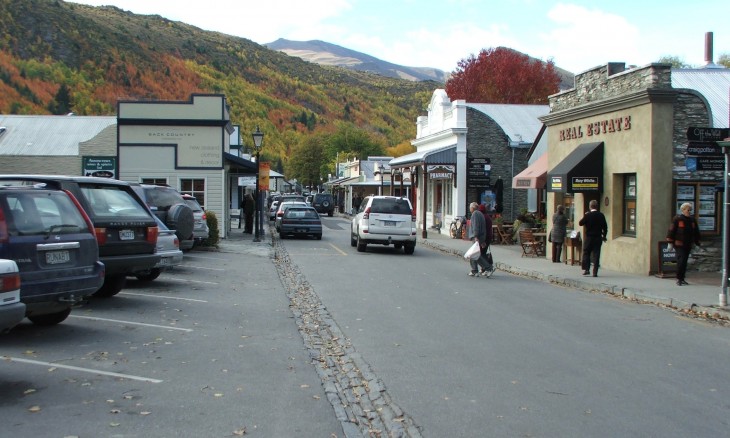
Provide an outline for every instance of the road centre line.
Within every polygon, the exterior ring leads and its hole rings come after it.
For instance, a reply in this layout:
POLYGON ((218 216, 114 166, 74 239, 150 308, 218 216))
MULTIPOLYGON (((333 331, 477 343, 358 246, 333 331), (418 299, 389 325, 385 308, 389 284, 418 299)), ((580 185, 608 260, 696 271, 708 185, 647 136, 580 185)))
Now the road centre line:
POLYGON ((192 332, 193 330, 191 329, 175 327, 144 323, 112 319, 103 318, 86 316, 76 315, 69 315, 69 317, 76 318, 92 320, 125 324, 130 325, 136 325, 148 327, 166 329, 171 330, 175 330, 187 332, 192 332))
POLYGON ((331 243, 329 243, 330 246, 342 255, 345 256, 347 256, 347 253, 343 251, 333 244, 331 243))
POLYGON ((166 296, 162 295, 146 294, 126 292, 122 292, 118 295, 128 295, 148 297, 167 299, 176 300, 189 301, 193 302, 208 303, 208 301, 204 300, 193 299, 180 297, 166 296))
POLYGON ((71 370, 114 377, 147 382, 154 383, 162 383, 164 380, 155 379, 144 377, 126 374, 105 371, 60 364, 56 363, 39 361, 21 358, 5 356, 0 356, 0 359, 11 362, 15 362, 59 368, 71 370))

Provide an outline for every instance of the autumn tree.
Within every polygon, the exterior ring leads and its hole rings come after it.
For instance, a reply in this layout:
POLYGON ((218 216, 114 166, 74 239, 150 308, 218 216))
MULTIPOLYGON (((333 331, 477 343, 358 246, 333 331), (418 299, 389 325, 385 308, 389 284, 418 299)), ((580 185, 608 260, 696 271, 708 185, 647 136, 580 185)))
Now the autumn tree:
POLYGON ((692 65, 687 64, 683 59, 677 56, 665 55, 667 56, 663 56, 657 60, 657 63, 662 63, 671 64, 673 68, 690 68, 692 65))
POLYGON ((481 50, 477 56, 471 55, 466 59, 462 59, 446 84, 446 91, 451 100, 462 99, 471 102, 517 104, 548 104, 548 96, 559 91, 560 78, 555 69, 553 61, 543 62, 508 48, 499 47, 481 50))
POLYGON ((322 171, 323 167, 328 161, 325 152, 324 142, 320 136, 312 136, 304 139, 296 146, 292 150, 286 166, 286 172, 288 177, 295 178, 305 185, 319 185, 321 179, 323 175, 322 171))

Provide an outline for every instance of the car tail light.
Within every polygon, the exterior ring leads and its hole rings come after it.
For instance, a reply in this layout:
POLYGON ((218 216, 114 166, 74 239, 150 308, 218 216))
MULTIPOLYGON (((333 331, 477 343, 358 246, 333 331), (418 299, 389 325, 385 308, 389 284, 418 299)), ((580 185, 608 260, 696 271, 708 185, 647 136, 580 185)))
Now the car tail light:
POLYGON ((94 234, 95 234, 98 245, 103 245, 106 243, 107 237, 106 232, 106 228, 94 228, 94 234))
POLYGON ((148 227, 147 230, 146 240, 154 245, 156 245, 159 232, 159 228, 156 226, 152 226, 154 227, 148 227))
POLYGON ((416 210, 414 209, 412 209, 412 219, 411 219, 414 223, 417 219, 416 210))
POLYGON ((0 293, 3 293, 20 289, 21 280, 19 272, 11 272, 13 273, 1 274, 0 277, 0 293))
POLYGON ((202 220, 206 220, 207 218, 206 214, 205 213, 204 211, 202 215, 202 220))
POLYGON ((282 217, 283 217, 283 213, 282 211, 278 211, 277 214, 277 216, 282 217))
POLYGON ((366 208, 363 214, 363 219, 369 219, 369 215, 371 211, 371 208, 369 207, 367 208, 366 208))
POLYGON ((179 240, 176 236, 174 239, 174 246, 179 249, 179 240))
POLYGON ((91 220, 86 212, 80 204, 75 196, 68 190, 63 190, 71 199, 74 204, 78 210, 82 215, 85 221, 90 232, 96 236, 95 229, 91 220))
POLYGON ((8 241, 9 237, 8 233, 7 226, 2 208, 0 208, 0 243, 5 243, 8 241))

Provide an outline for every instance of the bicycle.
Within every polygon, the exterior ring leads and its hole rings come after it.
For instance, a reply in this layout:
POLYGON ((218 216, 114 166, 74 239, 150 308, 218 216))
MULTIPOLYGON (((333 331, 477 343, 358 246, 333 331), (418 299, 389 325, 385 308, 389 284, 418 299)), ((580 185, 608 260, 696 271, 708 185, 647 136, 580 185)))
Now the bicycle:
POLYGON ((464 226, 466 222, 466 216, 456 216, 452 221, 449 228, 449 233, 452 238, 457 239, 462 238, 464 226))

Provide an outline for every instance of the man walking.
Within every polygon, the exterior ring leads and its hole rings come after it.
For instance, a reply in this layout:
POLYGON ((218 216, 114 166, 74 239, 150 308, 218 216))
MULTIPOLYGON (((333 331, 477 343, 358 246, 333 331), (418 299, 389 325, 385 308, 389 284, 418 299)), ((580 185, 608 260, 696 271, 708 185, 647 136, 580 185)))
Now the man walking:
POLYGON ((476 260, 470 259, 471 270, 468 275, 473 276, 481 275, 486 277, 490 277, 494 271, 494 267, 487 261, 486 253, 489 247, 489 243, 491 239, 491 223, 487 231, 487 222, 484 215, 478 210, 479 204, 473 201, 470 205, 471 218, 468 232, 468 236, 473 242, 478 240, 480 247, 480 257, 476 260), (478 271, 481 266, 481 273, 478 271))
POLYGON ((685 280, 688 259, 693 245, 700 246, 700 234, 698 225, 692 213, 692 204, 688 203, 683 203, 680 208, 681 214, 674 217, 671 224, 667 235, 667 239, 674 247, 676 252, 677 264, 676 284, 680 286, 689 284, 685 280))
POLYGON ((598 201, 592 199, 589 204, 590 211, 585 214, 583 218, 579 221, 579 225, 586 227, 583 250, 582 267, 584 276, 591 275, 590 270, 591 262, 593 265, 593 269, 592 273, 593 277, 597 277, 602 243, 607 240, 607 223, 604 215, 598 209, 598 201))

